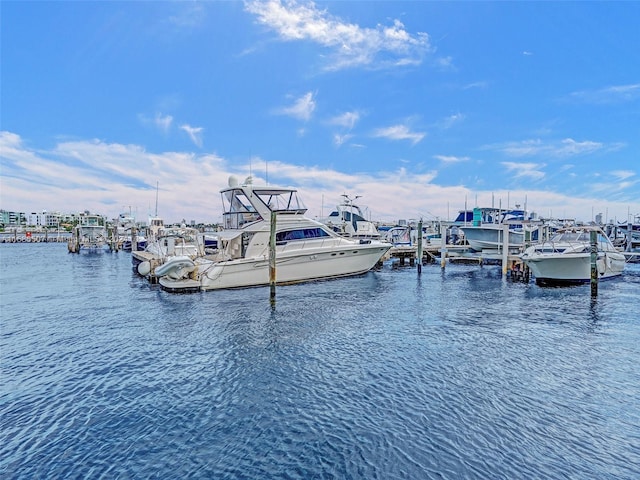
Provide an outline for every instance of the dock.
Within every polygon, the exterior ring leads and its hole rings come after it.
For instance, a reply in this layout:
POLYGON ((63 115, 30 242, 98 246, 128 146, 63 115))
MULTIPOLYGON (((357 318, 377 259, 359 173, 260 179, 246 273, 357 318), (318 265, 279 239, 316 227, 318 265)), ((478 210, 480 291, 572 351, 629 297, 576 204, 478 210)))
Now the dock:
MULTIPOLYGON (((423 248, 422 265, 440 262, 443 270, 447 262, 475 264, 482 266, 487 264, 500 265, 506 262, 503 266, 503 275, 508 276, 514 280, 528 282, 530 278, 530 273, 528 268, 520 258, 520 251, 512 250, 505 255, 501 250, 485 250, 481 252, 473 251, 466 245, 453 244, 443 245, 426 244, 423 248)), ((384 259, 391 262, 394 268, 403 267, 407 265, 413 267, 417 264, 418 249, 416 245, 399 245, 391 248, 384 259)))

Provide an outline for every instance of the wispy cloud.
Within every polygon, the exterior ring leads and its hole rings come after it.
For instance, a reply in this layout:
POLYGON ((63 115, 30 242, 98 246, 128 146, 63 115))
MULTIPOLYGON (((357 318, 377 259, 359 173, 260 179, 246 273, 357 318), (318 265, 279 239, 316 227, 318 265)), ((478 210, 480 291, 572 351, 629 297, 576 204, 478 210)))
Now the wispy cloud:
POLYGON ((353 135, 349 134, 334 134, 333 139, 333 144, 339 147, 341 146, 353 137, 353 135))
POLYGON ((545 164, 527 163, 506 162, 502 162, 502 164, 514 177, 519 178, 528 177, 537 180, 541 179, 546 175, 541 169, 545 167, 545 164))
POLYGON ((465 156, 459 157, 461 156, 443 155, 434 155, 433 159, 434 158, 446 164, 451 164, 469 161, 471 159, 467 156, 465 156))
POLYGON ((504 144, 492 145, 485 147, 487 149, 500 151, 508 156, 517 157, 522 157, 540 155, 544 155, 558 157, 569 157, 579 155, 593 153, 606 147, 603 143, 591 141, 577 141, 571 138, 567 138, 562 140, 554 142, 544 142, 540 139, 531 139, 518 142, 508 142, 504 144))
POLYGON ((166 134, 170 131, 173 121, 173 117, 170 115, 164 115, 161 113, 156 113, 154 117, 149 117, 143 114, 139 114, 138 117, 139 121, 144 125, 151 126, 157 129, 166 134))
POLYGON ((585 141, 579 142, 569 138, 562 140, 559 146, 555 147, 552 147, 552 151, 555 155, 563 157, 585 154, 594 152, 604 147, 603 143, 591 141, 585 141))
POLYGON ((357 111, 348 111, 329 119, 328 123, 333 126, 342 127, 342 132, 333 133, 333 142, 335 146, 340 147, 355 136, 349 132, 353 129, 360 118, 360 113, 357 111))
POLYGON ((180 125, 180 128, 187 133, 190 138, 195 145, 201 148, 202 146, 202 137, 203 127, 193 127, 187 124, 180 125))
POLYGON ((423 132, 413 132, 405 125, 395 125, 390 127, 380 128, 374 131, 373 137, 384 138, 392 140, 410 140, 414 145, 420 142, 427 134, 423 132))
POLYGON ((258 21, 276 32, 283 41, 311 41, 329 50, 331 62, 326 68, 333 70, 361 66, 391 66, 419 64, 427 53, 431 51, 429 36, 425 33, 410 34, 399 20, 394 20, 391 26, 378 25, 374 28, 363 28, 356 24, 346 22, 318 8, 313 2, 303 3, 292 1, 268 0, 270 1, 251 1, 246 4, 246 10, 256 16, 258 21))
POLYGON ((600 89, 578 91, 570 93, 569 98, 572 100, 584 103, 599 104, 616 104, 634 101, 640 98, 640 83, 635 84, 621 85, 604 87, 600 89))
POLYGON ((464 120, 465 116, 466 115, 459 113, 455 113, 457 114, 453 114, 448 117, 446 117, 442 123, 443 128, 447 129, 452 127, 455 124, 460 122, 464 120))
POLYGON ((628 170, 614 170, 616 171, 611 171, 610 174, 617 178, 621 180, 625 180, 632 177, 636 175, 636 173, 632 171, 628 170))
POLYGON ((316 103, 313 92, 308 92, 288 106, 283 107, 276 110, 277 114, 290 116, 304 121, 309 121, 316 107, 316 103))
POLYGON ((488 82, 484 81, 477 81, 465 85, 461 88, 464 90, 478 88, 483 89, 488 87, 488 82))
POLYGON ((190 2, 176 2, 170 5, 175 6, 176 9, 175 14, 169 17, 169 22, 177 27, 185 29, 190 29, 202 25, 205 17, 205 9, 201 2, 192 1, 190 2))
POLYGON ((360 119, 360 113, 357 111, 353 111, 349 112, 345 112, 330 119, 329 122, 332 125, 340 126, 351 130, 360 119))

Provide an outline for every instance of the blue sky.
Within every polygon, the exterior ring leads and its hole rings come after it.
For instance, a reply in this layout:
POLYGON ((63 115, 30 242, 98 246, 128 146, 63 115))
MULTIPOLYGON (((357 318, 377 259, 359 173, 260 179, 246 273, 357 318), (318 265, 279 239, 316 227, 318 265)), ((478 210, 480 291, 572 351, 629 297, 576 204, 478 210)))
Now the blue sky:
POLYGON ((154 209, 158 184, 158 213, 168 221, 220 222, 221 207, 219 192, 232 174, 242 179, 251 174, 255 183, 297 187, 312 217, 327 215, 343 193, 359 199, 373 220, 453 218, 466 205, 513 207, 518 203, 541 216, 571 217, 587 221, 598 213, 623 221, 640 210, 640 2, 405 2, 401 1, 287 2, 43 2, 1 1, 0 209, 24 211, 94 211, 112 218, 131 208, 141 221, 154 209))

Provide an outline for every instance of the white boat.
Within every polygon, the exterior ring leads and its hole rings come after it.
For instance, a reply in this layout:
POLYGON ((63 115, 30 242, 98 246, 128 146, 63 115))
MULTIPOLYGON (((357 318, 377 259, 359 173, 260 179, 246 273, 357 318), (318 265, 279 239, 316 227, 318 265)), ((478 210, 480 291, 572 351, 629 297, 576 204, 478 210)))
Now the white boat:
POLYGON ((196 228, 182 227, 160 229, 154 233, 155 241, 148 242, 145 251, 152 254, 156 257, 161 258, 176 256, 188 256, 193 258, 205 254, 205 245, 204 234, 200 233, 196 228))
POLYGON ((329 216, 320 221, 337 233, 344 236, 358 238, 374 238, 379 239, 381 235, 374 222, 366 219, 360 206, 354 203, 360 196, 351 199, 347 194, 342 194, 343 201, 336 206, 336 209, 331 212, 329 216))
POLYGON ((471 225, 464 225, 460 226, 466 240, 472 250, 480 252, 484 250, 501 250, 504 243, 504 224, 509 224, 508 244, 510 250, 516 250, 523 246, 525 241, 525 230, 523 226, 525 219, 525 212, 519 209, 513 210, 503 210, 492 208, 475 208, 473 211, 473 219, 471 225))
POLYGON ((596 262, 599 280, 619 275, 623 272, 625 264, 625 256, 615 248, 610 240, 599 226, 577 226, 558 230, 549 240, 532 246, 526 249, 520 257, 530 269, 538 285, 581 283, 591 281, 591 250, 590 235, 592 231, 597 231, 597 258, 596 262))
POLYGON ((87 210, 79 215, 77 224, 73 229, 71 237, 67 242, 69 253, 98 253, 110 250, 109 239, 105 219, 102 215, 90 214, 87 210))
POLYGON ((230 177, 228 188, 221 190, 223 206, 223 218, 224 230, 218 233, 218 250, 216 254, 199 256, 194 259, 182 259, 183 263, 173 268, 166 267, 171 273, 160 277, 159 283, 166 290, 178 292, 196 290, 207 290, 270 285, 270 260, 271 216, 275 217, 275 253, 276 281, 278 285, 362 274, 374 267, 392 245, 374 240, 358 240, 340 236, 325 225, 305 216, 306 209, 300 200, 295 189, 270 186, 253 186, 250 177, 241 186, 234 177, 230 177))

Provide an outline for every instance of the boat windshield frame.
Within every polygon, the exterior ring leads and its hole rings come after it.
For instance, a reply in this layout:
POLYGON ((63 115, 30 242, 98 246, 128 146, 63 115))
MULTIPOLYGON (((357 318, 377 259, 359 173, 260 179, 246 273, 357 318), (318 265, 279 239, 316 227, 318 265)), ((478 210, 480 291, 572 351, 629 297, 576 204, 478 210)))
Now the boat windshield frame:
POLYGON ((222 190, 221 195, 223 207, 223 224, 225 229, 234 229, 243 228, 249 224, 269 218, 271 212, 290 214, 304 214, 307 210, 294 189, 262 187, 235 187, 222 190))

